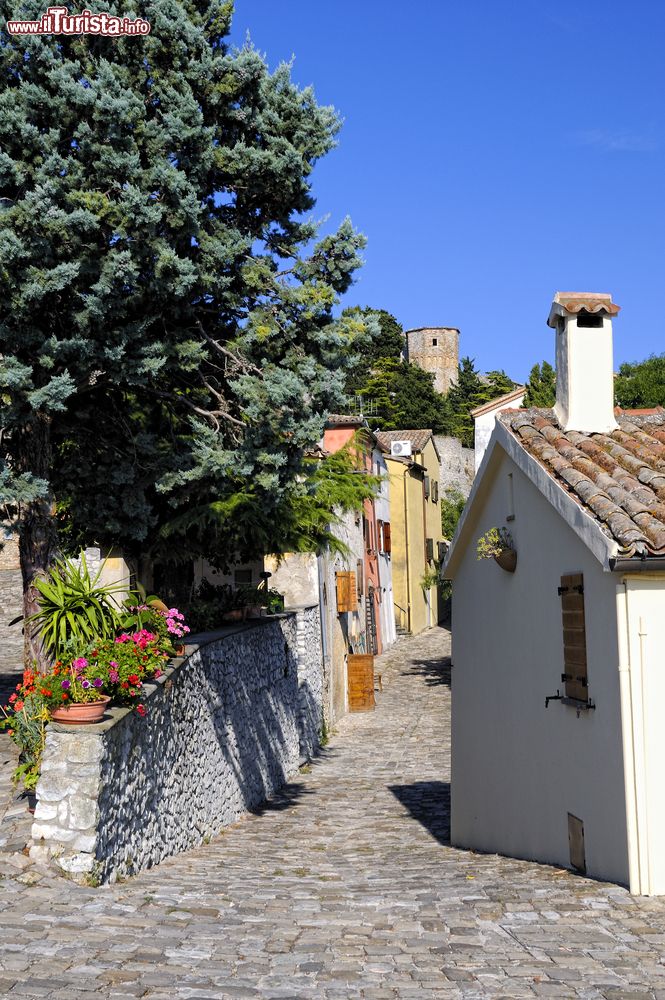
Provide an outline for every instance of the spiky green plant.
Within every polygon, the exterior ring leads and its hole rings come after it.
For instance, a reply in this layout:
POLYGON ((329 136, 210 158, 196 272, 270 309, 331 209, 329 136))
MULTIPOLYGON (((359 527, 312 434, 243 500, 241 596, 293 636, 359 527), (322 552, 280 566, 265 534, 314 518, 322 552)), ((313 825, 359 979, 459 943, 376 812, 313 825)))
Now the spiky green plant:
POLYGON ((119 624, 119 610, 112 595, 125 589, 123 583, 105 584, 100 582, 105 562, 92 578, 83 551, 79 561, 65 558, 56 560, 47 577, 34 580, 39 593, 37 600, 39 611, 26 620, 26 624, 35 624, 42 642, 49 656, 55 660, 61 659, 72 645, 83 645, 97 638, 108 638, 115 634, 119 624))

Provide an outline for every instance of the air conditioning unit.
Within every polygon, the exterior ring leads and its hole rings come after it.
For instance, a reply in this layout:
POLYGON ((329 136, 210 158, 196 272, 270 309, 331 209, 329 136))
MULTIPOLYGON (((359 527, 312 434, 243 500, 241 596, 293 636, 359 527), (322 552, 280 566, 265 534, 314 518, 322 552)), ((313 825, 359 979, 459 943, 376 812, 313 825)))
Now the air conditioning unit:
POLYGON ((391 456, 402 457, 410 457, 412 454, 412 445, 411 441, 406 440, 402 441, 395 441, 391 442, 390 449, 391 456))

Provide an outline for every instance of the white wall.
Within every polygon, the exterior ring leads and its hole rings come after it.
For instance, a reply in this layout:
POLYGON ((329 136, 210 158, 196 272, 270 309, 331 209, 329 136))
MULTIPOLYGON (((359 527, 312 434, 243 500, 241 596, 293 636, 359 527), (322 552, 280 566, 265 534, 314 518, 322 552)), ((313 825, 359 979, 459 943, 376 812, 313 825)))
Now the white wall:
POLYGON ((627 805, 634 842, 630 885, 631 891, 648 895, 665 894, 665 797, 663 793, 663 763, 665 759, 665 672, 663 668, 663 651, 665 647, 665 574, 639 574, 624 577, 619 590, 618 613, 625 616, 625 644, 623 657, 627 680, 625 708, 627 779, 627 805))
MULTIPOLYGON (((379 575, 381 587, 381 600, 380 609, 381 633, 384 650, 396 642, 396 632, 391 559, 389 555, 379 553, 378 557, 379 575)), ((376 519, 389 523, 391 519, 390 511, 389 484, 388 472, 386 463, 381 452, 375 449, 373 456, 375 467, 382 478, 380 490, 374 499, 376 519)))
POLYGON ((514 409, 521 407, 524 397, 524 392, 522 394, 509 402, 488 411, 474 418, 474 443, 475 455, 474 460, 476 473, 480 465, 496 423, 496 419, 499 413, 508 408, 514 409))
POLYGON ((496 469, 493 485, 484 501, 479 496, 470 525, 469 542, 453 584, 452 749, 452 838, 455 845, 569 866, 567 815, 568 811, 584 822, 587 871, 594 876, 625 883, 628 879, 616 622, 616 578, 602 567, 515 464, 498 447, 486 475, 496 469), (562 690, 563 647, 560 597, 557 593, 561 575, 573 572, 584 573, 589 691, 598 708, 577 718, 575 709, 555 702, 545 709, 545 697, 562 690), (518 551, 517 571, 511 576, 491 560, 476 560, 476 538, 493 525, 509 527, 518 551), (512 473, 513 521, 505 523, 511 507, 508 473, 512 473))

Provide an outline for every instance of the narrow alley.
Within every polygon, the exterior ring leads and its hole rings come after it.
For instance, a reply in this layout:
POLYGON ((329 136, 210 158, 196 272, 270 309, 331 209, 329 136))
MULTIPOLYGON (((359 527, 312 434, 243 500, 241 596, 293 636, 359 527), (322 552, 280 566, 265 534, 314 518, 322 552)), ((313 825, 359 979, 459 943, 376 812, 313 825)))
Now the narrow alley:
POLYGON ((204 846, 118 885, 83 888, 21 861, 22 856, 0 854, 0 995, 70 1000, 93 997, 171 1000, 254 997, 317 1000, 469 997, 574 997, 628 1000, 665 998, 665 901, 631 897, 623 887, 598 883, 559 869, 452 849, 448 842, 449 798, 450 636, 444 628, 436 628, 401 643, 378 661, 384 685, 375 712, 346 717, 320 756, 267 805, 204 846))

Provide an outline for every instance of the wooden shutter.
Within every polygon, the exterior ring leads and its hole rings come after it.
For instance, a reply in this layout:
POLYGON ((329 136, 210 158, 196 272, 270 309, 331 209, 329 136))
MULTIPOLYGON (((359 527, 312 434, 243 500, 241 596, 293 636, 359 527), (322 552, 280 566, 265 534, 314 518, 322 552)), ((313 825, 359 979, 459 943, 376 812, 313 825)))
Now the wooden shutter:
POLYGON ((384 548, 384 552, 387 554, 391 554, 391 527, 390 522, 384 522, 383 526, 384 548))
POLYGON ((357 598, 360 599, 364 594, 364 564, 363 560, 357 560, 357 598))
POLYGON ((428 562, 432 562, 434 558, 434 543, 432 538, 426 538, 426 559, 428 562))
POLYGON ((588 701, 588 686, 583 574, 562 575, 559 593, 561 598, 564 656, 564 670, 562 677, 565 687, 565 696, 584 702, 588 701))
POLYGON ((374 686, 374 656, 367 654, 349 654, 347 663, 348 679, 348 693, 349 711, 369 711, 375 709, 374 686))
POLYGON ((336 581, 337 613, 351 612, 357 610, 356 575, 353 571, 340 571, 335 573, 336 581))

